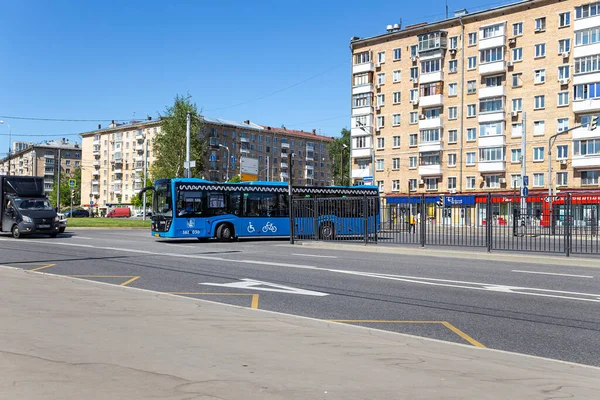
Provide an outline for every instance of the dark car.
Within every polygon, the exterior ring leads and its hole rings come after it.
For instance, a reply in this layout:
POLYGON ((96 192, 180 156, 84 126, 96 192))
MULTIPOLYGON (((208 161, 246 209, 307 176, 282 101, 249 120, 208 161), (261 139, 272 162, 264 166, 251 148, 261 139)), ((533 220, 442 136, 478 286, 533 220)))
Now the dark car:
POLYGON ((64 213, 65 217, 69 218, 88 217, 89 217, 89 211, 85 210, 69 210, 64 213))

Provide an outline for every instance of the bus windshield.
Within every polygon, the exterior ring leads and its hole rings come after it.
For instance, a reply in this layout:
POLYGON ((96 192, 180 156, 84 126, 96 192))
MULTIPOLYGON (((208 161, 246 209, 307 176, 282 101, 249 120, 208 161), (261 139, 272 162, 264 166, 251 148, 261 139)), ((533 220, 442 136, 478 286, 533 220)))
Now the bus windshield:
POLYGON ((172 195, 170 186, 169 182, 163 182, 155 186, 155 193, 153 197, 153 201, 154 205, 153 215, 158 216, 168 217, 172 217, 173 213, 172 206, 172 195))

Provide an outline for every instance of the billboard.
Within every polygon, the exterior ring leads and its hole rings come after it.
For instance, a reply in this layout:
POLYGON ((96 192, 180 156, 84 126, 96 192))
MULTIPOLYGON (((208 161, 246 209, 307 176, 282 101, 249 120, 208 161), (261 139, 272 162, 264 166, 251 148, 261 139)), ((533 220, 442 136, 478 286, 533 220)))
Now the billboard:
POLYGON ((254 181, 258 180, 259 163, 257 159, 242 156, 240 159, 240 173, 242 181, 254 181))

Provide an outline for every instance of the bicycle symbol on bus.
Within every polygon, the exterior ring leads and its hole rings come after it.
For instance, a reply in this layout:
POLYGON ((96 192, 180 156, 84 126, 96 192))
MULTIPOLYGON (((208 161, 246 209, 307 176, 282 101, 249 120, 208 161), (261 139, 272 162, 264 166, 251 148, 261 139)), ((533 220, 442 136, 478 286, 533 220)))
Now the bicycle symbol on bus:
MULTIPOLYGON (((277 232, 277 227, 270 222, 267 222, 265 226, 261 228, 263 233, 269 232, 269 231, 274 233, 277 232)), ((256 230, 250 221, 247 228, 248 233, 254 233, 257 231, 256 230)))

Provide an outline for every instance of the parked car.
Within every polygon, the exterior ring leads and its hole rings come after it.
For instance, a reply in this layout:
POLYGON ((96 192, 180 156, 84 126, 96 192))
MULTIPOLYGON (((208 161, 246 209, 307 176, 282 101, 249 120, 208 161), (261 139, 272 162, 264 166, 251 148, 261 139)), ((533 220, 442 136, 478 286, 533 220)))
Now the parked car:
POLYGON ((130 208, 126 207, 118 207, 109 211, 107 215, 105 216, 108 218, 126 218, 131 216, 131 212, 130 208))
POLYGON ((65 217, 69 218, 88 217, 89 217, 89 212, 90 211, 77 209, 78 210, 69 210, 64 213, 65 217))
POLYGON ((63 233, 65 230, 67 226, 67 218, 64 213, 57 213, 57 214, 59 218, 59 233, 63 233))

